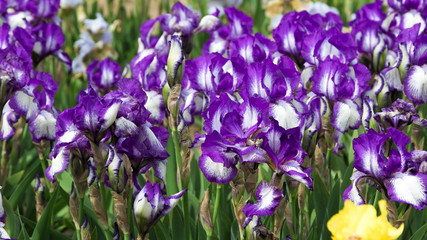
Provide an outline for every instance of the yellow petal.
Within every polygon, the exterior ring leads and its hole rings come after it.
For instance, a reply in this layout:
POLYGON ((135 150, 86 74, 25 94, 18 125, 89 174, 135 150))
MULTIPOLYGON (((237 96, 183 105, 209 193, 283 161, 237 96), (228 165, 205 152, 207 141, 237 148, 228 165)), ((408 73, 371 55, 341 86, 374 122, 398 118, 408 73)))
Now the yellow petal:
POLYGON ((382 213, 379 217, 373 205, 366 204, 357 206, 348 199, 344 204, 344 208, 336 214, 328 221, 327 226, 332 235, 332 239, 337 240, 355 239, 366 240, 394 240, 402 234, 403 230, 403 224, 398 228, 394 228, 387 220, 386 204, 384 200, 380 201, 379 204, 382 213))

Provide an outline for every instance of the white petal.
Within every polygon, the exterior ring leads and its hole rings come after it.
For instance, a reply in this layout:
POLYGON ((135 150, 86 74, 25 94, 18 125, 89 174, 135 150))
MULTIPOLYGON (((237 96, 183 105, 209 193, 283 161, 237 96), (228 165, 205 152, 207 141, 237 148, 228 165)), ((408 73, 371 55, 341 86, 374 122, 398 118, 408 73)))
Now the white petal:
POLYGON ((40 137, 45 136, 50 139, 54 139, 55 137, 55 131, 56 119, 53 115, 53 114, 44 110, 42 110, 37 116, 34 120, 33 124, 35 128, 33 133, 36 137, 40 137))
POLYGON ((104 122, 103 127, 105 129, 109 127, 113 124, 116 119, 118 111, 121 105, 121 103, 119 102, 114 104, 108 108, 103 117, 106 121, 104 122))
POLYGON ((134 202, 134 214, 138 217, 136 218, 150 219, 153 211, 151 204, 144 195, 145 195, 145 192, 144 191, 140 191, 136 197, 135 201, 134 202))
POLYGON ((425 102, 427 101, 427 65, 419 66, 413 65, 415 66, 412 66, 408 73, 408 75, 406 79, 405 80, 405 93, 411 100, 415 100, 425 102))
POLYGON ((343 102, 336 102, 334 108, 334 118, 332 119, 332 123, 340 132, 344 132, 348 130, 350 128, 354 128, 358 126, 361 122, 361 114, 359 113, 357 105, 354 102, 347 100, 343 102))
POLYGON ((279 125, 285 129, 288 129, 298 127, 300 123, 300 118, 293 105, 282 100, 279 100, 277 103, 272 106, 272 114, 274 118, 278 121, 279 125))
POLYGON ((427 204, 427 186, 426 184, 427 180, 427 176, 423 174, 413 175, 398 172, 398 173, 393 174, 392 178, 385 181, 386 187, 390 196, 392 200, 404 202, 409 204, 414 205, 415 208, 420 209, 427 204))
POLYGON ((151 113, 149 118, 159 120, 162 116, 161 108, 163 101, 163 96, 155 91, 145 91, 145 92, 147 95, 147 101, 145 105, 143 106, 151 113))
POLYGON ((63 171, 67 168, 68 162, 68 157, 69 151, 67 150, 64 147, 60 149, 57 155, 57 156, 52 159, 52 164, 47 170, 47 176, 51 181, 53 178, 53 176, 63 171))
POLYGON ((10 124, 8 120, 14 120, 11 122, 15 122, 17 117, 13 115, 16 113, 10 108, 9 101, 5 104, 2 114, 1 127, 1 135, 3 138, 7 138, 11 136, 14 132, 14 130, 13 125, 10 124))

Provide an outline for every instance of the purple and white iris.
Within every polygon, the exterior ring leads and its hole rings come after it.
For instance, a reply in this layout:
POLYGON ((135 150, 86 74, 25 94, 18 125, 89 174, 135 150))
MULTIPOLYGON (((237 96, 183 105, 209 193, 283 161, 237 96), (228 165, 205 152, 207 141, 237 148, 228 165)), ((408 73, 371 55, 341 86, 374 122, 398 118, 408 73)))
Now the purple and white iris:
POLYGON ((416 151, 408 152, 405 147, 410 143, 410 139, 400 131, 393 128, 388 128, 386 133, 378 133, 373 130, 369 130, 368 133, 361 135, 353 141, 353 146, 355 154, 354 163, 354 167, 356 170, 351 178, 353 182, 351 186, 347 188, 344 194, 344 199, 349 199, 357 204, 362 204, 365 202, 358 186, 362 179, 367 179, 377 186, 392 200, 409 204, 420 210, 427 206, 427 174, 424 169, 419 167, 427 160, 423 157, 427 156, 424 151, 416 151))
POLYGON ((117 86, 118 82, 121 78, 121 69, 119 64, 115 62, 108 58, 101 61, 95 60, 88 66, 87 71, 87 76, 89 84, 97 91, 107 92, 112 89, 113 89, 117 86))

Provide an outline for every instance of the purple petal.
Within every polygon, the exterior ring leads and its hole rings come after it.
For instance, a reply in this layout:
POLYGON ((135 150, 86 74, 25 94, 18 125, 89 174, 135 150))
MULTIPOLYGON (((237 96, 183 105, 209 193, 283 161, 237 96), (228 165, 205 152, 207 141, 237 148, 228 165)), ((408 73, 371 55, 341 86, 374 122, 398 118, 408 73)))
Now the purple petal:
POLYGON ((137 134, 129 137, 121 138, 117 144, 118 150, 127 154, 133 164, 140 168, 142 165, 166 159, 169 155, 165 149, 166 143, 168 137, 168 133, 166 129, 162 127, 150 127, 147 125, 143 125, 139 127, 137 134))
POLYGON ((224 11, 230 23, 231 27, 231 32, 229 38, 234 39, 244 35, 244 34, 248 34, 252 33, 253 22, 252 18, 251 18, 245 14, 245 13, 234 8, 226 8, 224 11))
POLYGON ((65 40, 65 37, 62 31, 61 27, 53 23, 42 23, 32 30, 34 35, 36 36, 36 42, 34 50, 38 54, 43 57, 53 53, 59 50, 62 46, 65 40))
POLYGON ((313 179, 312 179, 310 174, 312 170, 311 168, 305 168, 301 167, 300 163, 296 161, 292 160, 285 162, 285 163, 278 166, 279 169, 290 177, 304 184, 305 185, 311 190, 313 189, 313 179))
MULTIPOLYGON (((152 48, 148 50, 144 50, 136 55, 131 61, 132 77, 137 80, 138 80, 145 90, 160 90, 166 82, 166 69, 164 69, 164 65, 166 64, 166 60, 164 63, 160 61, 159 57, 152 48)), ((165 47, 165 49, 169 50, 169 47, 165 47)))
POLYGON ((121 69, 119 64, 113 61, 108 58, 101 61, 96 60, 89 65, 87 69, 87 74, 88 82, 96 89, 102 89, 106 91, 115 87, 121 77, 121 69))
POLYGON ((155 24, 158 20, 157 18, 155 19, 151 19, 141 24, 140 28, 140 32, 141 36, 140 35, 141 40, 145 47, 146 48, 150 48, 155 46, 152 45, 152 41, 153 37, 151 35, 151 33, 155 24))
POLYGON ((177 193, 165 198, 165 208, 162 212, 161 216, 163 216, 167 214, 169 212, 175 207, 179 200, 183 195, 183 194, 187 192, 187 189, 185 189, 177 193))
POLYGON ((280 190, 274 186, 267 183, 267 182, 263 181, 258 185, 256 192, 256 198, 258 202, 254 204, 246 204, 242 210, 244 214, 248 217, 254 215, 262 216, 273 215, 275 210, 279 204, 283 196, 280 190))
POLYGON ((56 51, 52 54, 59 60, 65 64, 68 73, 72 71, 72 61, 68 54, 65 52, 61 50, 57 50, 59 51, 56 51))
POLYGON ((278 49, 281 53, 285 54, 289 54, 293 56, 298 56, 300 52, 301 45, 300 36, 301 36, 298 31, 298 25, 294 23, 297 17, 297 13, 292 12, 287 14, 282 18, 280 23, 277 28, 273 29, 273 37, 278 45, 278 49))
MULTIPOLYGON (((5 23, 4 22, 0 28, 0 49, 3 50, 7 48, 8 48, 9 44, 9 34, 10 28, 9 24, 5 23)), ((3 3, 0 3, 0 5, 3 5, 3 3)))
POLYGON ((56 130, 56 139, 57 145, 65 145, 69 143, 76 141, 80 136, 81 138, 82 134, 73 121, 75 114, 75 109, 66 109, 59 115, 57 119, 56 130))
POLYGON ((354 160, 354 168, 368 175, 373 175, 377 177, 380 177, 384 175, 382 167, 386 160, 384 156, 380 153, 385 142, 389 138, 389 134, 384 134, 378 133, 371 129, 369 129, 368 133, 360 135, 359 137, 353 140, 353 148, 355 153, 354 160))
POLYGON ((186 36, 190 36, 193 30, 197 27, 200 17, 198 13, 188 8, 181 3, 180 2, 176 2, 171 9, 171 14, 165 14, 160 17, 159 16, 162 28, 162 29, 172 35, 175 32, 180 32, 186 36), (166 15, 168 17, 161 17, 166 15))
POLYGON ((421 0, 402 1, 400 0, 388 0, 388 5, 393 9, 401 12, 405 12, 410 10, 411 9, 420 10, 424 8, 425 6, 425 2, 421 0))

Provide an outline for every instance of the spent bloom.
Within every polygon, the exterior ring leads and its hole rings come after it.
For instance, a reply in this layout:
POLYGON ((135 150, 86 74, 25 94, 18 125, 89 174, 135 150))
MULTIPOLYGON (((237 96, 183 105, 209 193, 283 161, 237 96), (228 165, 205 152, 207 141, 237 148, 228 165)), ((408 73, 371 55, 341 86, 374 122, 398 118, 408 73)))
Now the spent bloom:
POLYGON ((357 206, 350 201, 345 201, 343 209, 336 214, 328 221, 327 226, 332 235, 333 240, 359 239, 362 240, 393 240, 398 238, 402 234, 404 227, 403 223, 399 228, 393 227, 387 220, 387 216, 386 201, 381 199, 378 203, 382 214, 378 217, 374 206, 367 204, 357 206))

